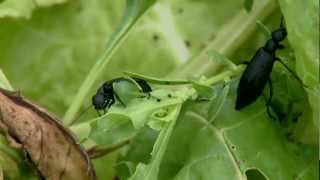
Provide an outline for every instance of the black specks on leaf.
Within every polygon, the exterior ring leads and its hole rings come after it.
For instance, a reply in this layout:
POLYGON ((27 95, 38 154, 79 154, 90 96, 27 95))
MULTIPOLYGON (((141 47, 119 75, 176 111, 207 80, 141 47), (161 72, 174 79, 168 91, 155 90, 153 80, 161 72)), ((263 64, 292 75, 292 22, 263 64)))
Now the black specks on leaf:
MULTIPOLYGON (((78 5, 76 8, 76 10, 79 14, 80 13, 83 11, 83 6, 82 5, 78 5)), ((0 1, 1 1, 2 0, 0 0, 0 1)))
POLYGON ((179 7, 177 11, 179 13, 177 14, 182 14, 184 11, 184 9, 180 7, 179 7))
POLYGON ((185 44, 189 49, 191 46, 191 42, 189 40, 185 40, 185 44))
POLYGON ((159 39, 159 35, 155 34, 152 36, 152 37, 154 41, 158 41, 159 39))

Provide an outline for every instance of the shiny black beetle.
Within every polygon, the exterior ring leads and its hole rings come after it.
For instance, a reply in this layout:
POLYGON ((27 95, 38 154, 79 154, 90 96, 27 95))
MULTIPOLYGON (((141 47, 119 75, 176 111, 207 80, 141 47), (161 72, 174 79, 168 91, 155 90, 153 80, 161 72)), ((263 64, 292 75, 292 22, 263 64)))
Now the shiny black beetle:
POLYGON ((272 85, 270 79, 271 72, 275 61, 278 61, 301 82, 299 78, 278 58, 276 56, 276 51, 285 47, 279 43, 284 40, 287 36, 287 32, 282 22, 279 28, 271 33, 272 38, 267 41, 263 47, 259 48, 248 64, 244 72, 241 77, 237 90, 237 95, 235 109, 240 110, 248 105, 252 103, 261 95, 264 88, 268 81, 270 85, 270 96, 267 102, 267 110, 268 114, 271 118, 275 119, 271 114, 269 108, 272 96, 272 85))
MULTIPOLYGON (((113 84, 122 81, 127 81, 133 83, 132 81, 127 78, 119 77, 121 78, 116 78, 105 82, 97 91, 97 92, 92 98, 92 104, 97 111, 102 110, 103 110, 105 114, 106 110, 106 109, 110 108, 115 102, 116 100, 120 102, 123 106, 126 106, 115 91, 114 92, 113 84)), ((140 87, 142 92, 147 94, 149 97, 152 90, 150 86, 145 80, 137 78, 132 78, 140 87)))

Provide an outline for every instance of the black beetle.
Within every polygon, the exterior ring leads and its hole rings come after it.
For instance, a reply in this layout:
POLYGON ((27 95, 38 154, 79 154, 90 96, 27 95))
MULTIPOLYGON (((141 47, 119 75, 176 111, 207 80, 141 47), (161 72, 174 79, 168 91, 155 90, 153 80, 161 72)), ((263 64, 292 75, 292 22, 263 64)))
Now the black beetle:
MULTIPOLYGON (((120 102, 123 106, 126 106, 115 91, 114 92, 113 84, 122 81, 127 81, 133 84, 132 80, 128 79, 129 78, 119 77, 121 78, 116 78, 105 82, 97 91, 97 92, 92 98, 92 104, 97 111, 102 110, 103 110, 105 114, 106 110, 106 109, 110 108, 115 102, 116 100, 120 102)), ((147 94, 149 97, 152 90, 150 86, 145 80, 137 78, 132 78, 140 87, 142 92, 147 94)))
POLYGON ((269 108, 270 103, 272 98, 272 84, 270 80, 270 77, 275 61, 278 61, 291 73, 301 82, 301 81, 280 59, 276 57, 276 51, 285 47, 279 43, 284 40, 287 36, 287 32, 281 20, 280 28, 272 32, 271 37, 266 43, 263 47, 259 48, 248 64, 244 72, 241 77, 237 90, 236 106, 235 107, 236 110, 240 110, 245 107, 254 102, 261 95, 264 88, 268 81, 270 85, 270 96, 267 102, 267 113, 271 118, 275 119, 271 114, 269 108))

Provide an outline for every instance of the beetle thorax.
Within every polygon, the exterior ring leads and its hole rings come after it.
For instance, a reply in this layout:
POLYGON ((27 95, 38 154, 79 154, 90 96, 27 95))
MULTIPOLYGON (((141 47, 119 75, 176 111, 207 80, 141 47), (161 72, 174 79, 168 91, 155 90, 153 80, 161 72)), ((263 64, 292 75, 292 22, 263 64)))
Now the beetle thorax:
POLYGON ((264 48, 267 52, 272 53, 274 53, 278 47, 278 43, 273 40, 274 39, 269 39, 265 45, 264 48))

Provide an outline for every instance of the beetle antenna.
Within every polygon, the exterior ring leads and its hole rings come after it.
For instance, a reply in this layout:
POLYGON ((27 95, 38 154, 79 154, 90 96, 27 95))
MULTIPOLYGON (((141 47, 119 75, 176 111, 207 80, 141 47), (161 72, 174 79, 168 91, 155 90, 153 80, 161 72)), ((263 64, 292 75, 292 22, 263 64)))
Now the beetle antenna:
POLYGON ((282 15, 280 23, 280 28, 285 28, 284 23, 284 16, 282 15))

